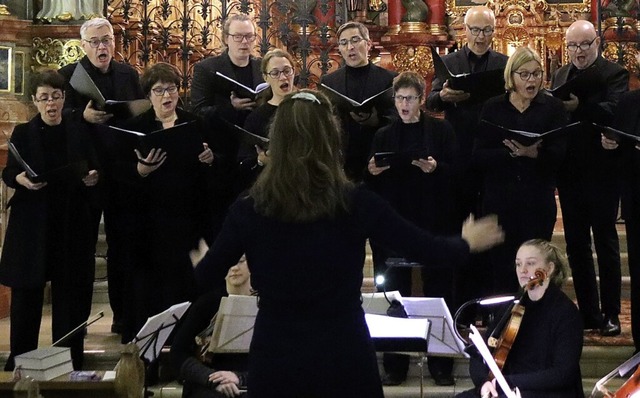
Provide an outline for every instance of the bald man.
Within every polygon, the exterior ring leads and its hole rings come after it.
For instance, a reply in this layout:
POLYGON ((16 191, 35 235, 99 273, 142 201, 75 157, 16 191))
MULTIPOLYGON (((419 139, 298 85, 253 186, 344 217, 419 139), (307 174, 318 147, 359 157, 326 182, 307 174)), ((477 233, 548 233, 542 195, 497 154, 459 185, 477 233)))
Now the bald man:
MULTIPOLYGON (((615 225, 618 211, 619 195, 615 158, 607 155, 601 145, 599 131, 587 125, 581 133, 569 136, 566 159, 558 175, 558 190, 563 219, 567 252, 577 298, 585 329, 599 329, 602 336, 612 336, 620 334, 619 320, 621 287, 621 269, 618 237, 615 225), (591 231, 598 260, 600 283, 600 294, 599 298, 591 246, 591 231)), ((590 22, 581 20, 573 23, 566 31, 566 44, 571 63, 560 68, 552 78, 552 87, 556 88, 588 69, 595 68, 599 78, 595 80, 589 93, 580 93, 581 97, 572 94, 570 100, 563 102, 571 117, 571 122, 583 121, 609 125, 613 119, 614 109, 621 95, 628 90, 628 72, 621 66, 604 59, 599 53, 601 40, 590 22)))

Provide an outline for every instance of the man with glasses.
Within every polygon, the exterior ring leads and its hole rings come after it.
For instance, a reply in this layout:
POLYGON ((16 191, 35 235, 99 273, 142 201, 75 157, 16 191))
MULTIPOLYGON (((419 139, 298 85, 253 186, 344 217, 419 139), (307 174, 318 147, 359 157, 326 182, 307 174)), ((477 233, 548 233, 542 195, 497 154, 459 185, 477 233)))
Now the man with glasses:
MULTIPOLYGON (((348 22, 339 27, 337 34, 339 51, 344 60, 345 66, 322 78, 321 83, 354 100, 360 102, 390 88, 396 73, 375 65, 369 62, 368 55, 372 45, 367 27, 357 22, 348 22)), ((361 181, 368 163, 368 157, 374 134, 385 122, 384 116, 389 116, 394 114, 393 102, 390 95, 377 101, 370 110, 348 108, 340 109, 340 117, 347 136, 345 142, 345 171, 348 177, 355 181, 361 181)))
MULTIPOLYGON (((453 197, 457 207, 456 212, 457 216, 456 225, 461 225, 470 213, 477 214, 479 206, 479 193, 481 186, 481 180, 478 171, 471 165, 471 157, 478 128, 479 116, 483 104, 469 99, 471 94, 449 88, 449 81, 442 81, 434 76, 432 87, 427 99, 427 109, 439 112, 444 111, 445 118, 453 125, 457 142, 457 157, 454 165, 456 172, 453 197)), ((483 5, 469 8, 464 19, 467 43, 462 49, 441 57, 445 64, 452 74, 474 73, 492 70, 504 70, 508 57, 491 49, 495 26, 495 17, 492 10, 483 5)), ((457 273, 455 283, 456 296, 452 300, 454 309, 469 299, 482 296, 483 286, 490 286, 491 280, 481 267, 471 266, 464 272, 457 273)), ((472 256, 472 263, 482 261, 478 256, 472 256)))
MULTIPOLYGON (((254 88, 264 81, 260 69, 261 59, 251 56, 257 38, 255 24, 249 15, 237 14, 228 18, 223 25, 222 40, 227 47, 226 51, 218 56, 205 59, 195 64, 191 89, 191 104, 193 112, 203 118, 212 126, 219 126, 214 133, 218 158, 220 174, 215 185, 210 188, 214 190, 212 197, 217 199, 214 205, 214 214, 223 214, 230 203, 235 199, 233 187, 237 172, 237 159, 240 143, 233 125, 243 126, 246 118, 257 105, 254 99, 240 97, 231 84, 215 74, 218 72, 237 81, 247 87, 254 88)), ((217 220, 216 225, 223 221, 217 220)))
MULTIPOLYGON (((80 28, 82 47, 86 54, 79 62, 65 66, 58 71, 66 78, 64 111, 77 119, 82 119, 96 129, 103 129, 100 124, 114 125, 122 121, 105 111, 98 109, 90 99, 77 92, 69 82, 77 66, 84 68, 106 100, 129 101, 145 97, 140 85, 138 72, 129 65, 114 60, 115 44, 113 27, 107 19, 101 18, 87 20, 80 28)), ((112 332, 121 333, 125 299, 123 294, 125 271, 128 266, 128 241, 132 240, 128 233, 131 218, 128 212, 130 195, 122 184, 118 184, 113 167, 118 154, 120 144, 113 135, 105 133, 90 135, 96 148, 101 166, 101 195, 94 205, 93 214, 95 226, 94 246, 97 241, 100 219, 104 209, 104 226, 108 245, 107 262, 109 299, 113 314, 112 332)), ((93 291, 88 291, 89 299, 93 291)))
MULTIPOLYGON (((571 269, 577 298, 585 329, 599 329, 602 336, 613 336, 621 333, 619 320, 621 288, 621 267, 616 222, 619 200, 619 193, 616 174, 615 159, 605 154, 600 142, 600 132, 591 126, 584 125, 582 133, 569 135, 565 161, 559 172, 558 189, 565 232, 566 248, 571 269), (591 247, 591 231, 598 260, 600 283, 600 303, 591 247)), ((613 119, 614 108, 622 94, 628 91, 628 72, 621 66, 605 59, 598 53, 601 41, 590 21, 575 21, 566 31, 567 49, 571 62, 558 70, 552 80, 552 88, 557 87, 594 67, 598 77, 589 93, 580 97, 572 94, 570 100, 564 101, 565 107, 570 114, 571 122, 581 121, 609 125, 613 119)))
MULTIPOLYGON (((477 178, 470 169, 470 162, 475 136, 476 127, 482 103, 470 101, 470 94, 459 90, 450 89, 448 81, 442 81, 434 76, 432 87, 427 99, 427 109, 439 112, 444 111, 445 118, 453 125, 457 138, 459 150, 459 169, 461 173, 457 199, 460 213, 460 221, 464 220, 469 214, 475 212, 477 205, 478 188, 477 178)), ((484 6, 478 6, 469 8, 464 19, 467 43, 461 50, 445 55, 442 59, 449 70, 453 74, 472 73, 505 68, 508 57, 492 50, 491 46, 495 25, 495 17, 492 10, 484 6)))

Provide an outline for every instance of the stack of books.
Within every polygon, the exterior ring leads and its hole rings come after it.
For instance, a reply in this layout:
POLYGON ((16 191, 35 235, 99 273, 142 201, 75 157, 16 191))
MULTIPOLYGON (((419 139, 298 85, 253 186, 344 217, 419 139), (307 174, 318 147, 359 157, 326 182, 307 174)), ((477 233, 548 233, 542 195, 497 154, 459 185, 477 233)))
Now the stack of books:
POLYGON ((22 376, 29 376, 39 381, 45 381, 50 380, 73 371, 70 349, 66 347, 49 347, 38 349, 16 356, 15 361, 16 368, 20 367, 22 376))

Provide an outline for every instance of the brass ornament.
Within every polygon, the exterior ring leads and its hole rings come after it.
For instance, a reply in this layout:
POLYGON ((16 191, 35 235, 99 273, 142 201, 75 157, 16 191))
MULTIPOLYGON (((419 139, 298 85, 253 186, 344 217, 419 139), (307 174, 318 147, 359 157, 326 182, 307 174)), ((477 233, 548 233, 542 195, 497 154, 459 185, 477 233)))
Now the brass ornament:
POLYGON ((35 37, 33 40, 33 59, 37 67, 52 67, 57 69, 69 64, 77 62, 85 55, 84 51, 81 46, 81 41, 78 39, 65 40, 35 37))
POLYGON ((401 45, 397 50, 393 56, 393 64, 398 72, 413 70, 423 76, 426 76, 433 71, 433 61, 431 57, 431 51, 429 46, 419 46, 415 47, 401 45))

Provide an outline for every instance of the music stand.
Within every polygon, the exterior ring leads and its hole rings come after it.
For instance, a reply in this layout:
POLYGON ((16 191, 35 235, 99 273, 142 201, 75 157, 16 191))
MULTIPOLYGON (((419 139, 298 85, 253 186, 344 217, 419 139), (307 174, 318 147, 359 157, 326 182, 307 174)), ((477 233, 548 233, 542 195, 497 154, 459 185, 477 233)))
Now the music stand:
POLYGON ((253 330, 258 309, 256 297, 252 296, 234 295, 222 298, 212 334, 208 351, 215 353, 248 353, 253 334, 253 330))
POLYGON ((395 291, 386 292, 366 293, 361 293, 362 301, 362 307, 365 313, 370 314, 383 315, 387 315, 387 310, 390 306, 390 302, 394 300, 402 301, 403 299, 399 291, 395 290, 395 291))
POLYGON ((420 355, 420 397, 424 397, 424 368, 422 365, 429 351, 431 320, 424 318, 402 318, 386 316, 387 315, 365 314, 365 319, 376 351, 381 352, 397 352, 416 353, 420 355))
MULTIPOLYGON (((166 341, 176 324, 184 314, 191 304, 190 302, 183 302, 172 306, 160 313, 148 318, 146 322, 132 341, 140 349, 140 356, 143 360, 145 364, 145 373, 150 364, 159 358, 162 349, 166 341)), ((144 385, 145 391, 145 396, 147 396, 148 388, 146 376, 144 385)))
POLYGON ((425 318, 431 320, 429 351, 429 355, 437 356, 458 357, 463 357, 468 358, 468 354, 464 350, 465 344, 456 334, 452 316, 443 298, 439 297, 435 298, 431 297, 405 297, 400 300, 404 306, 409 318, 425 318))

